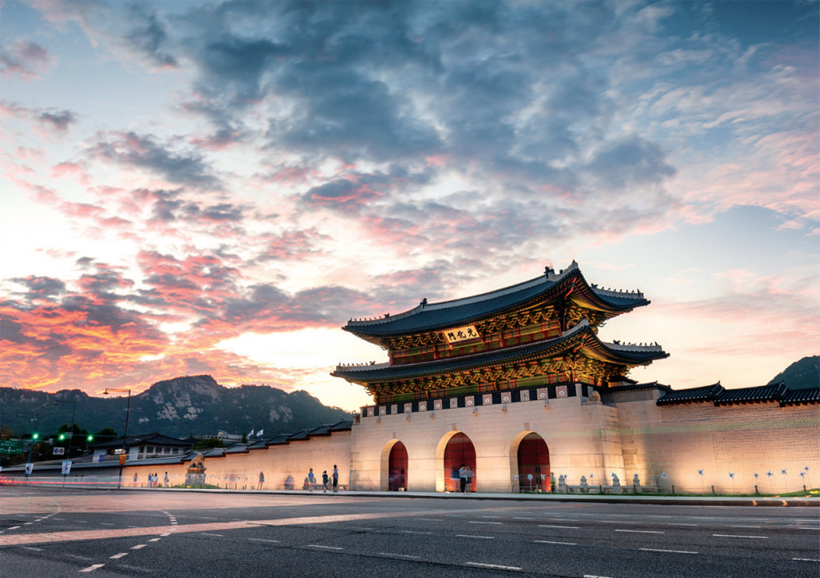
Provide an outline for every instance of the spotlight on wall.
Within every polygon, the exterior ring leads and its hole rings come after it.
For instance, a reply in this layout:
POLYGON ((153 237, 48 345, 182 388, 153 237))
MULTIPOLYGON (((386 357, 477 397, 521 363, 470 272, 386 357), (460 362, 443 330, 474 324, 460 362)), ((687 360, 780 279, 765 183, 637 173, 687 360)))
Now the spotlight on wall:
POLYGON ((473 415, 476 416, 478 415, 478 410, 477 408, 473 410, 473 415))

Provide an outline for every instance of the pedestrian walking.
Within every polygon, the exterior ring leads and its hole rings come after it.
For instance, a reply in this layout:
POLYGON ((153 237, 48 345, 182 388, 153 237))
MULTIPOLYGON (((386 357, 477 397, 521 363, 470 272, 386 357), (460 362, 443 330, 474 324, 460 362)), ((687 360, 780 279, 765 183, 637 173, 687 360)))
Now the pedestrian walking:
POLYGON ((465 464, 461 464, 461 465, 458 471, 459 475, 460 485, 460 490, 463 495, 466 491, 467 481, 467 477, 465 464))
POLYGON ((313 468, 310 468, 308 476, 309 491, 312 491, 316 482, 316 478, 313 472, 313 468))
POLYGON ((258 485, 258 490, 262 490, 263 489, 263 485, 265 481, 264 473, 260 471, 258 485))
POLYGON ((323 492, 326 493, 328 487, 329 477, 327 473, 327 470, 324 470, 322 476, 323 488, 323 492))
POLYGON ((332 481, 333 491, 334 493, 338 491, 338 485, 339 473, 336 465, 333 466, 332 481))

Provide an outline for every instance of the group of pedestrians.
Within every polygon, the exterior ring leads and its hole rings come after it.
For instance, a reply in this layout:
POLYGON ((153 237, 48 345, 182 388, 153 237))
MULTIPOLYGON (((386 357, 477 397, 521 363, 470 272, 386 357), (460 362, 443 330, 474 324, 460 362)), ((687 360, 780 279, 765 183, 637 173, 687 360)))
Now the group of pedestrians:
MULTIPOLYGON (((158 473, 149 473, 147 476, 147 488, 156 488, 160 487, 159 477, 158 473)), ((166 489, 169 484, 169 477, 167 472, 165 472, 163 482, 166 489)), ((133 486, 137 488, 138 480, 138 476, 135 472, 133 479, 133 486)))
MULTIPOLYGON (((329 477, 327 470, 324 470, 322 474, 322 482, 323 492, 326 493, 330 484, 332 483, 332 492, 338 492, 338 485, 339 473, 336 465, 334 464, 332 473, 329 477)), ((317 485, 317 480, 312 468, 310 468, 307 476, 304 481, 304 488, 311 492, 317 485)))

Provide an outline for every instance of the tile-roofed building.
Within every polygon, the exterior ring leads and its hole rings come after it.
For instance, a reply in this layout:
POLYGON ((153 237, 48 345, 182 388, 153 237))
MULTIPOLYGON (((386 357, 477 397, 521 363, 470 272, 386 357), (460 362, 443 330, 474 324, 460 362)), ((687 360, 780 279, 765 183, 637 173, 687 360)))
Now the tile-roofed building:
POLYGON ((113 440, 96 443, 89 446, 94 451, 94 460, 99 462, 117 458, 116 453, 124 447, 128 448, 128 459, 146 459, 156 457, 181 456, 194 445, 191 439, 180 439, 166 436, 158 432, 152 432, 145 434, 129 435, 126 439, 121 438, 113 440))
POLYGON ((657 405, 665 405, 715 401, 714 398, 725 390, 719 382, 714 384, 691 389, 679 390, 672 390, 667 393, 657 401, 657 405))
POLYGON ((779 401, 785 394, 787 390, 786 386, 782 383, 771 385, 725 390, 714 396, 714 401, 715 405, 725 405, 746 403, 775 402, 779 401))
POLYGON ((816 404, 820 403, 820 386, 817 387, 793 390, 788 390, 779 400, 782 406, 791 405, 812 404, 816 404))

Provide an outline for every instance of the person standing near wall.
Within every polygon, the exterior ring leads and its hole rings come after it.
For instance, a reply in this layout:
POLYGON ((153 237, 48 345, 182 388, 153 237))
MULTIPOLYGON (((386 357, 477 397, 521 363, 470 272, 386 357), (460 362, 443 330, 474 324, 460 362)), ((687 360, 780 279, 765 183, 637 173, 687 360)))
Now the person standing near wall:
POLYGON ((169 484, 169 478, 168 473, 166 470, 164 477, 164 487, 167 488, 168 488, 169 484))
POLYGON ((461 464, 460 468, 459 468, 458 472, 460 483, 460 490, 463 495, 466 491, 467 483, 467 475, 466 471, 465 464, 461 464))
POLYGON ((332 477, 333 491, 334 493, 338 491, 338 485, 339 473, 336 465, 334 463, 332 477))
POLYGON ((259 477, 258 486, 258 490, 262 490, 263 489, 263 485, 265 481, 264 474, 263 472, 260 472, 259 477))
POLYGON ((316 478, 313 472, 313 468, 310 468, 308 476, 308 479, 309 491, 312 491, 316 482, 316 478))
POLYGON ((322 475, 323 489, 323 493, 327 493, 329 478, 326 470, 324 470, 322 475))

